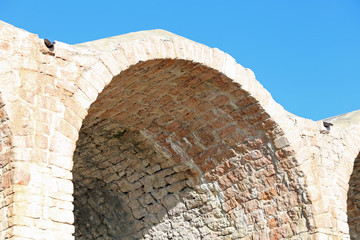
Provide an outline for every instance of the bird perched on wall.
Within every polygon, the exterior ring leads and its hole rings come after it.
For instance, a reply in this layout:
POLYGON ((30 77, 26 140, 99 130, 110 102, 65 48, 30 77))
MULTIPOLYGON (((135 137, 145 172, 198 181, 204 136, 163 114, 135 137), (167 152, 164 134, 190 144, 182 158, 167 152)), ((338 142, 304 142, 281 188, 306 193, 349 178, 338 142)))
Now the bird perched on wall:
POLYGON ((325 122, 325 120, 323 123, 324 127, 329 128, 332 126, 333 126, 333 124, 329 122, 325 122))
POLYGON ((51 42, 47 39, 44 39, 44 43, 49 50, 53 51, 54 50, 54 46, 55 42, 51 42))

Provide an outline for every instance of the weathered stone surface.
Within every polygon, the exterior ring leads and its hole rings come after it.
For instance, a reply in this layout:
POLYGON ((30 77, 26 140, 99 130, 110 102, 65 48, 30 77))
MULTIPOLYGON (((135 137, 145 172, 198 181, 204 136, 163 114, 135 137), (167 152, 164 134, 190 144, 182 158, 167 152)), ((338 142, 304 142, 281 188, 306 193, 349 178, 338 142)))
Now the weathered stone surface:
POLYGON ((340 117, 334 118, 334 126, 325 129, 322 123, 300 118, 286 112, 256 80, 253 73, 235 62, 233 58, 217 49, 213 49, 161 30, 134 33, 73 46, 58 42, 52 52, 34 35, 0 21, 0 239, 293 239, 357 239, 360 231, 358 197, 360 130, 357 119, 348 120, 350 113, 337 129, 340 117))

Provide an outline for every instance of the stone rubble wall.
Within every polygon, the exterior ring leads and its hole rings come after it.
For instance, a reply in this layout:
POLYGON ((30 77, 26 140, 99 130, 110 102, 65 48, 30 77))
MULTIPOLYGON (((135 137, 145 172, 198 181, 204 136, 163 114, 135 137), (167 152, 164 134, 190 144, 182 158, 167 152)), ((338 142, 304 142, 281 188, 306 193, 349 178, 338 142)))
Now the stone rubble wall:
MULTIPOLYGON (((325 128, 316 128, 316 123, 312 123, 306 120, 297 119, 297 124, 302 130, 302 143, 298 148, 297 155, 302 163, 301 168, 306 174, 305 178, 308 185, 308 190, 309 196, 312 201, 312 206, 317 233, 327 239, 336 239, 336 237, 343 239, 349 239, 348 212, 348 207, 352 205, 356 202, 356 198, 348 198, 348 195, 352 195, 356 194, 358 188, 349 189, 349 181, 353 182, 358 176, 354 167, 354 161, 358 154, 360 149, 358 143, 360 139, 359 130, 360 126, 354 126, 344 130, 335 127, 325 128), (353 174, 351 181, 350 178, 351 174, 353 174)), ((354 232, 351 235, 351 239, 355 239, 354 232)))
POLYGON ((0 238, 3 239, 9 235, 9 229, 11 226, 13 215, 13 208, 12 204, 14 201, 12 184, 14 183, 12 175, 13 177, 16 172, 12 171, 11 160, 11 144, 10 139, 11 133, 8 124, 8 117, 4 109, 4 105, 0 99, 0 122, 1 135, 0 146, 0 202, 0 238))
POLYGON ((325 129, 322 123, 300 118, 286 112, 256 80, 253 73, 235 62, 233 58, 217 49, 213 49, 172 34, 156 34, 150 31, 119 42, 115 36, 108 45, 105 40, 96 40, 96 48, 90 43, 85 46, 71 46, 57 41, 54 51, 50 51, 36 35, 0 22, 0 91, 2 99, 0 107, 2 133, 1 138, 0 239, 292 239, 345 239, 354 238, 358 232, 356 214, 357 168, 353 171, 354 162, 360 151, 360 127, 356 126, 343 130, 333 127, 325 129), (348 214, 350 219, 350 231, 347 222, 348 214))

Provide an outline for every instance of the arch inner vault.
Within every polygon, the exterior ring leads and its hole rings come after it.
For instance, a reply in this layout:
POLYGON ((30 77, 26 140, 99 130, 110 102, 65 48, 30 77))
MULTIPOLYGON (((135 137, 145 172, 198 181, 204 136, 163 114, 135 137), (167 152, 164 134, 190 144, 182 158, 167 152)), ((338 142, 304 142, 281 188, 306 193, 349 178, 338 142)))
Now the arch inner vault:
POLYGON ((289 173, 283 169, 275 153, 276 149, 271 143, 271 133, 262 127, 255 127, 270 117, 254 98, 229 78, 215 70, 193 62, 182 60, 160 59, 138 63, 114 77, 92 105, 81 129, 74 156, 75 212, 75 236, 80 239, 86 239, 106 236, 112 239, 153 239, 160 236, 166 239, 189 239, 198 238, 213 239, 225 237, 236 239, 257 234, 261 236, 277 236, 270 229, 266 211, 283 212, 281 219, 274 216, 274 222, 279 221, 286 228, 283 237, 297 235, 297 229, 292 229, 292 222, 306 221, 300 199, 295 187, 282 183, 289 173), (284 201, 284 195, 291 198, 284 201))

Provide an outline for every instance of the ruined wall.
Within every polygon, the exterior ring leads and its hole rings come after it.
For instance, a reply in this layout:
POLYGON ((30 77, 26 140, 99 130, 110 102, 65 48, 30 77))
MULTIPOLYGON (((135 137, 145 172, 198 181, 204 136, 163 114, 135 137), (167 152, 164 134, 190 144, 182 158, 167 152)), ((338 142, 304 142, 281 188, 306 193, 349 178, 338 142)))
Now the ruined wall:
POLYGON ((321 123, 300 118, 286 112, 256 80, 252 72, 238 64, 227 54, 164 31, 148 31, 71 46, 57 42, 54 51, 48 49, 38 37, 0 21, 0 90, 2 94, 2 151, 6 157, 1 169, 2 176, 0 184, 1 198, 0 212, 1 216, 0 236, 5 239, 83 239, 324 239, 356 237, 357 232, 355 213, 349 213, 350 232, 347 222, 347 214, 356 204, 357 164, 352 176, 354 160, 360 151, 359 126, 343 130, 333 127, 327 130, 321 123))

